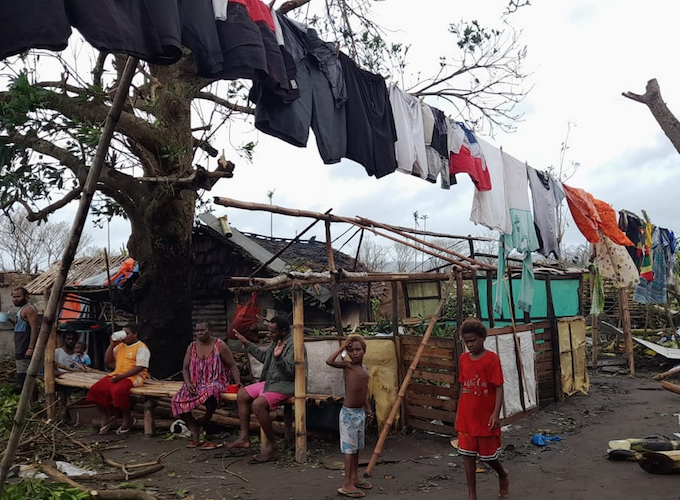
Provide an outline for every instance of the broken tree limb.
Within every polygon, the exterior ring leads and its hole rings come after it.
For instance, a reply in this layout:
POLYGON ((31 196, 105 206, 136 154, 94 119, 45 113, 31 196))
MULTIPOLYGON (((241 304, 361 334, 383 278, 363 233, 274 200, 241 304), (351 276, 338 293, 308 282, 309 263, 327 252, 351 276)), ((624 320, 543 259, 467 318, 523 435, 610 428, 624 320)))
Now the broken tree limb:
POLYGON ((654 376, 654 380, 662 380, 676 374, 680 373, 680 365, 677 366, 665 372, 658 374, 654 376))
POLYGON ((667 390, 674 393, 679 394, 680 394, 680 386, 664 380, 664 381, 661 382, 662 387, 667 390))
POLYGON ((400 409, 403 400, 413 375, 418 366, 420 359, 425 348, 439 316, 444 303, 447 299, 454 281, 454 275, 451 273, 449 281, 433 314, 416 353, 410 365, 401 385, 399 392, 381 432, 380 436, 364 474, 365 477, 370 477, 380 455, 388 434, 396 416, 400 409))
POLYGON ((114 99, 105 121, 91 168, 88 173, 77 211, 73 223, 68 243, 61 260, 48 302, 46 306, 34 353, 28 371, 15 416, 14 423, 0 467, 0 498, 2 496, 8 473, 14 459, 19 441, 24 428, 31 397, 36 384, 36 378, 43 361, 49 334, 55 321, 58 306, 70 267, 74 259, 87 216, 115 129, 128 96, 130 86, 138 65, 138 59, 129 56, 114 99))
POLYGON ((128 489, 110 490, 102 490, 90 489, 82 485, 59 471, 55 468, 49 465, 43 464, 38 468, 47 476, 55 481, 67 484, 80 491, 87 492, 92 499, 109 500, 158 500, 157 496, 144 491, 128 489))

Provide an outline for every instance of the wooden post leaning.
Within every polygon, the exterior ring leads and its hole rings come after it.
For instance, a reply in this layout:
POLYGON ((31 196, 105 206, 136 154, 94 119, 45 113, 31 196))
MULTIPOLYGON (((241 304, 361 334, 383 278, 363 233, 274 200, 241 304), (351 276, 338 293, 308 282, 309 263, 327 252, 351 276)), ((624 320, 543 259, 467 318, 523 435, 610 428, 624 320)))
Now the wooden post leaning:
POLYGON ((444 303, 448 298, 454 279, 453 273, 432 316, 413 360, 403 380, 396 400, 384 425, 368 465, 364 473, 364 477, 370 477, 384 446, 386 439, 397 413, 398 413, 414 372, 418 365, 420 359, 439 316, 444 303))
POLYGON ((628 291, 626 287, 619 288, 619 304, 620 308, 625 341, 625 348, 628 360, 628 364, 631 375, 635 375, 635 366, 633 350, 633 343, 631 325, 630 313, 628 299, 628 291))
POLYGON ((128 57, 117 91, 102 130, 94 158, 86 179, 67 245, 62 257, 48 303, 46 304, 43 320, 38 337, 35 351, 28 370, 27 376, 17 408, 11 433, 0 466, 0 498, 3 492, 9 470, 14 460, 18 444, 25 425, 31 395, 35 387, 36 377, 43 360, 49 333, 55 321, 60 298, 71 265, 74 259, 90 206, 112 137, 129 93, 129 88, 138 66, 139 60, 133 57, 128 57))
MULTIPOLYGON (((56 420, 57 415, 56 408, 56 397, 55 368, 55 351, 57 344, 56 321, 50 332, 44 355, 44 362, 45 402, 47 419, 56 420)), ((44 295, 45 305, 48 303, 50 291, 47 288, 44 295)))

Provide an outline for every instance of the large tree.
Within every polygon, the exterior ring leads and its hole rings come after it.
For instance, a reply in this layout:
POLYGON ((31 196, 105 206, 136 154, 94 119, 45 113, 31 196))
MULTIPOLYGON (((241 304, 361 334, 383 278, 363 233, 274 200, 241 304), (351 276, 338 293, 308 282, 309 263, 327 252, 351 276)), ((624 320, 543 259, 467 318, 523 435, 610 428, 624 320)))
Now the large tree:
MULTIPOLYGON (((138 261, 141 275, 134 288, 143 329, 149 334, 153 372, 161 377, 179 370, 184 349, 191 336, 191 237, 197 199, 219 179, 232 174, 222 171, 209 172, 195 164, 204 161, 206 152, 216 154, 209 141, 223 124, 254 112, 247 102, 248 82, 218 83, 197 77, 192 56, 188 51, 178 63, 170 66, 140 65, 98 183, 98 197, 92 209, 96 217, 125 216, 130 222, 129 254, 138 261)), ((7 212, 17 203, 27 208, 29 221, 46 220, 49 215, 80 196, 101 130, 127 57, 95 53, 80 40, 77 59, 37 51, 5 62, 11 76, 0 95, 0 207, 7 212), (44 77, 49 67, 56 68, 52 77, 44 77)), ((513 107, 523 97, 521 66, 525 53, 514 31, 506 24, 503 29, 488 29, 474 22, 451 24, 450 31, 456 42, 429 77, 412 81, 411 93, 421 96, 439 96, 456 105, 464 118, 473 124, 511 128, 514 120, 513 107)), ((327 0, 323 3, 297 0, 284 3, 280 10, 289 11, 305 4, 305 17, 324 37, 336 42, 363 66, 376 71, 388 66, 397 74, 406 67, 407 46, 387 43, 384 32, 371 20, 371 2, 364 0, 327 0)), ((515 0, 508 4, 508 13, 528 2, 515 0)), ((243 146, 243 153, 252 155, 252 143, 243 146)))

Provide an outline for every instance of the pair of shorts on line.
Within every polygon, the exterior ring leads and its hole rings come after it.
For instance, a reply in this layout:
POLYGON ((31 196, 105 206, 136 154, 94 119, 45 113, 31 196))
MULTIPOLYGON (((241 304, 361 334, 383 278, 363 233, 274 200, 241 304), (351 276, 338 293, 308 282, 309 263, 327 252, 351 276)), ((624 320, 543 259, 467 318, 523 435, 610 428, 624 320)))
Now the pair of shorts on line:
POLYGON ((493 461, 499 458, 501 447, 501 440, 500 436, 472 436, 464 432, 458 432, 458 452, 464 456, 478 457, 481 461, 493 461))
POLYGON ((275 392, 264 392, 265 383, 264 381, 246 386, 243 388, 253 400, 261 396, 267 401, 270 410, 276 410, 281 403, 291 396, 275 392))
POLYGON ((364 448, 365 444, 365 422, 366 420, 364 408, 348 408, 343 406, 340 412, 339 419, 340 443, 340 449, 343 454, 357 454, 359 450, 364 448))

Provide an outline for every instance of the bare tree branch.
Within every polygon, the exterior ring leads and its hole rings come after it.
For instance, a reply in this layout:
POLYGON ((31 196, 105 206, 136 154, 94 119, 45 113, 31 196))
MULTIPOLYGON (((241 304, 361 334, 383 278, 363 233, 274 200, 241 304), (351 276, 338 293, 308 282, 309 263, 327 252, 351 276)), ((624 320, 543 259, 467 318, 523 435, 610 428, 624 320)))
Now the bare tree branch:
POLYGON ((680 122, 669 109, 661 96, 660 87, 656 79, 650 79, 646 85, 645 94, 640 95, 630 92, 622 92, 623 96, 637 102, 645 104, 649 109, 665 134, 669 139, 677 151, 680 152, 680 122))
POLYGON ((278 10, 279 13, 285 14, 306 4, 310 2, 310 0, 289 0, 284 2, 278 10))
POLYGON ((72 201, 79 198, 83 188, 82 185, 68 193, 60 200, 36 212, 32 210, 28 205, 20 200, 17 200, 23 204, 27 212, 27 219, 32 222, 42 220, 47 221, 47 216, 62 208, 72 201))
POLYGON ((196 94, 197 98, 214 102, 217 104, 234 111, 245 113, 249 114, 254 115, 256 109, 253 108, 236 104, 209 92, 200 92, 196 94))

